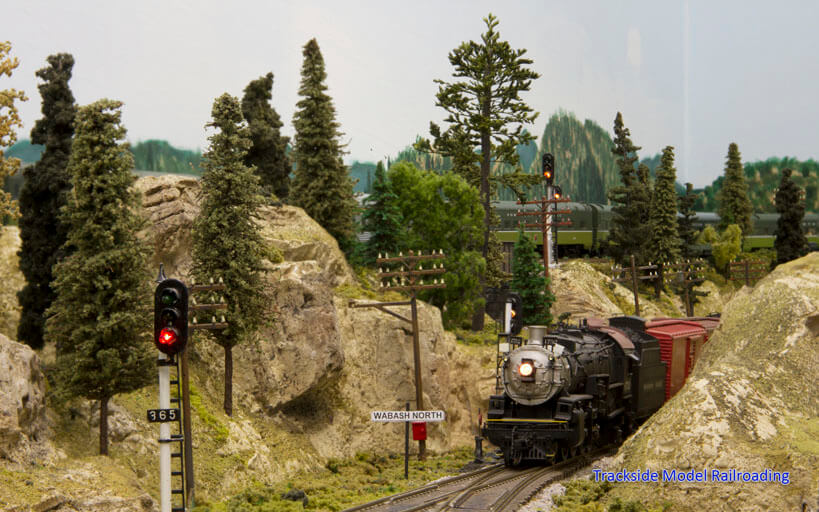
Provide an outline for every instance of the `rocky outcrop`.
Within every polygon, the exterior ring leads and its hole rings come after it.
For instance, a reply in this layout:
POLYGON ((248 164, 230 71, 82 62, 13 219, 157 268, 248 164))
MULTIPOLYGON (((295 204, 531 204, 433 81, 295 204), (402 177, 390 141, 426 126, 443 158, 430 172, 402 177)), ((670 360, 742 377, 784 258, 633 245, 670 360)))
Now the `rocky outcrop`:
POLYGON ((819 372, 819 252, 780 266, 751 289, 746 287, 724 307, 721 326, 704 348, 701 358, 684 388, 625 443, 619 456, 619 466, 625 469, 732 470, 755 473, 767 470, 788 474, 789 483, 686 483, 636 484, 619 491, 625 495, 644 498, 648 492, 675 503, 675 510, 741 510, 745 511, 800 510, 803 499, 812 507, 817 501, 817 483, 819 479, 819 446, 816 441, 819 430, 819 385, 816 376, 819 372))
POLYGON ((21 241, 18 226, 0 226, 0 276, 2 276, 2 286, 0 286, 0 334, 4 334, 11 339, 16 339, 20 313, 20 308, 16 294, 25 284, 24 277, 19 268, 17 253, 21 245, 21 241))
POLYGON ((52 450, 48 441, 49 431, 46 414, 45 393, 46 385, 39 359, 31 348, 10 340, 0 333, 0 412, 0 460, 6 460, 18 463, 41 463, 51 458, 52 450))

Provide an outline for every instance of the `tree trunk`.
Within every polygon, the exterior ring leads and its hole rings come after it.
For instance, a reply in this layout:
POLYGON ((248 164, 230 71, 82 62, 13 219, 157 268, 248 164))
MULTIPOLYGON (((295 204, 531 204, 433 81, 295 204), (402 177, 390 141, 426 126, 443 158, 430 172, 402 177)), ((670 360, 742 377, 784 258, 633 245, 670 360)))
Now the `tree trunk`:
MULTIPOLYGON (((491 218, 490 201, 490 193, 489 180, 491 157, 491 148, 490 133, 486 131, 481 134, 481 153, 482 151, 480 193, 483 206, 485 211, 484 224, 484 237, 482 247, 482 256, 488 267, 488 254, 491 218)), ((480 305, 475 311, 472 320, 472 331, 482 331, 484 326, 485 305, 480 305)), ((479 290, 482 297, 485 295, 486 279, 486 270, 480 275, 479 286, 479 290)), ((490 115, 490 96, 484 100, 482 107, 483 115, 488 119, 490 115)))
POLYGON ((225 358, 224 364, 225 370, 225 384, 224 407, 225 412, 228 416, 232 416, 232 376, 233 372, 232 351, 232 346, 224 346, 225 358))
POLYGON ((100 434, 99 441, 100 455, 108 455, 108 405, 109 397, 105 397, 100 400, 100 434))

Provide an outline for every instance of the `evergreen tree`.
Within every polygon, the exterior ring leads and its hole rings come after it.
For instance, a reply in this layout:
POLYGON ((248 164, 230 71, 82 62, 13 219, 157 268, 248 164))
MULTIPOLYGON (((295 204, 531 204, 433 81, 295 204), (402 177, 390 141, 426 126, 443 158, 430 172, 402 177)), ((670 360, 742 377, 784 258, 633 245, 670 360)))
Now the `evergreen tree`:
MULTIPOLYGON (((484 20, 487 29, 479 42, 471 41, 463 43, 449 54, 449 61, 455 69, 454 76, 465 80, 452 83, 436 80, 439 85, 436 105, 446 110, 448 115, 445 121, 451 125, 444 133, 436 123, 430 123, 430 132, 434 140, 433 144, 421 139, 416 145, 417 149, 435 152, 452 158, 456 169, 470 184, 479 188, 485 216, 481 254, 484 259, 489 258, 492 223, 491 193, 493 184, 517 189, 539 182, 540 177, 521 173, 516 145, 532 142, 535 136, 523 130, 523 125, 534 122, 538 115, 520 97, 521 92, 529 91, 532 81, 540 75, 528 68, 532 61, 524 57, 526 49, 513 49, 507 41, 501 41, 497 31, 498 19, 490 13, 484 20), (490 175, 493 165, 501 169, 500 163, 516 168, 514 173, 490 175)), ((484 308, 476 309, 472 326, 475 331, 483 328, 484 308)), ((486 276, 481 275, 481 285, 487 285, 486 276)))
POLYGON ((278 114, 271 106, 273 81, 273 73, 267 73, 266 75, 250 82, 244 91, 242 102, 242 110, 250 132, 251 146, 245 158, 245 165, 255 168, 255 174, 259 176, 262 189, 265 195, 274 194, 278 199, 285 200, 289 193, 291 167, 286 148, 289 138, 280 135, 280 129, 283 125, 278 114))
MULTIPOLYGON (((0 186, 4 183, 6 177, 13 176, 19 167, 21 161, 17 158, 4 158, 4 148, 11 147, 16 142, 17 138, 15 129, 23 126, 14 100, 24 101, 28 100, 23 92, 13 89, 0 90, 0 186)), ((18 59, 9 57, 12 45, 8 42, 0 42, 0 78, 4 75, 10 77, 13 71, 19 64, 18 59)), ((7 192, 0 190, 0 220, 8 217, 15 218, 19 215, 16 203, 7 192)))
POLYGON ((145 225, 138 212, 141 205, 137 194, 129 189, 134 182, 132 157, 124 140, 126 130, 121 125, 121 102, 104 99, 79 109, 75 121, 76 134, 72 146, 68 169, 72 177, 73 190, 63 211, 62 221, 68 225, 67 247, 71 249, 69 255, 54 267, 54 288, 56 296, 47 314, 46 341, 55 340, 57 349, 56 374, 59 389, 68 396, 77 396, 100 401, 100 454, 107 454, 108 437, 107 420, 109 400, 116 394, 136 390, 151 382, 153 362, 149 331, 150 277, 147 272, 149 250, 136 234, 145 225))
POLYGON ((225 386, 224 407, 225 413, 232 416, 232 375, 233 371, 232 348, 253 334, 263 320, 265 296, 262 261, 266 254, 259 226, 254 222, 263 200, 258 178, 243 161, 251 143, 247 128, 242 127, 242 112, 238 99, 225 93, 215 100, 212 110, 213 121, 208 125, 217 129, 217 133, 209 137, 210 148, 203 156, 202 199, 200 213, 194 222, 193 237, 194 275, 201 280, 222 278, 225 284, 224 299, 228 306, 225 316, 230 327, 214 332, 215 342, 224 348, 225 364, 225 386))
POLYGON ((623 125, 622 114, 618 111, 614 123, 614 145, 612 149, 620 174, 622 185, 612 188, 608 193, 608 197, 612 204, 612 220, 609 232, 608 249, 613 258, 623 264, 633 253, 640 264, 648 261, 647 242, 651 239, 650 212, 651 190, 649 180, 650 171, 646 165, 640 165, 635 172, 634 164, 639 160, 636 153, 640 148, 632 143, 629 130, 623 125))
POLYGON ((523 325, 549 325, 553 321, 550 310, 555 298, 548 286, 550 280, 544 276, 544 268, 535 246, 531 239, 525 235, 521 227, 518 234, 518 239, 514 247, 512 267, 513 277, 509 287, 521 296, 522 302, 522 319, 523 325))
POLYGON ((379 161, 376 167, 372 194, 368 199, 369 205, 363 215, 363 230, 371 232, 371 237, 367 243, 364 251, 366 263, 373 264, 380 253, 397 252, 401 242, 402 221, 401 214, 397 204, 397 198, 387 177, 383 164, 379 161))
POLYGON ((19 198, 21 217, 19 222, 22 245, 19 253, 20 268, 26 279, 26 286, 17 294, 21 309, 21 314, 17 334, 18 340, 38 349, 43 347, 44 314, 54 299, 52 266, 65 257, 64 248, 68 227, 59 217, 60 208, 66 203, 71 184, 71 177, 67 170, 74 130, 75 102, 68 83, 71 77, 74 60, 70 54, 58 54, 47 57, 49 67, 38 70, 35 75, 44 81, 39 87, 42 100, 42 118, 35 123, 31 135, 33 144, 45 145, 45 149, 39 161, 24 172, 25 180, 19 198))
POLYGON ((693 185, 687 182, 685 194, 678 197, 678 210, 681 216, 678 219, 678 232, 680 243, 681 258, 690 259, 695 257, 694 246, 699 233, 694 226, 694 220, 696 213, 693 207, 697 199, 698 194, 693 192, 693 185))
POLYGON ((719 205, 718 214, 720 218, 719 229, 724 230, 729 224, 737 224, 740 228, 744 237, 750 235, 752 227, 751 215, 753 210, 751 203, 748 197, 748 188, 743 171, 740 153, 736 143, 730 143, 728 152, 723 184, 718 196, 719 205))
POLYGON ((326 93, 326 75, 323 58, 316 40, 312 38, 304 47, 303 54, 304 58, 299 95, 303 97, 298 103, 293 123, 295 130, 293 157, 296 165, 293 185, 290 197, 292 203, 303 208, 315 220, 337 239, 342 249, 349 250, 353 247, 353 216, 356 204, 353 194, 353 185, 342 159, 343 151, 339 140, 341 136, 332 100, 326 93))
POLYGON ((660 167, 656 170, 656 181, 650 209, 650 223, 651 227, 650 250, 649 254, 652 261, 660 263, 677 261, 680 257, 679 238, 677 219, 677 198, 674 186, 676 179, 676 170, 674 166, 674 155, 672 145, 664 148, 660 167))
POLYGON ((776 210, 780 215, 777 221, 774 246, 777 254, 776 264, 787 262, 802 256, 807 252, 807 240, 802 229, 802 223, 805 211, 805 207, 801 188, 791 179, 792 169, 783 169, 781 181, 775 196, 776 210))

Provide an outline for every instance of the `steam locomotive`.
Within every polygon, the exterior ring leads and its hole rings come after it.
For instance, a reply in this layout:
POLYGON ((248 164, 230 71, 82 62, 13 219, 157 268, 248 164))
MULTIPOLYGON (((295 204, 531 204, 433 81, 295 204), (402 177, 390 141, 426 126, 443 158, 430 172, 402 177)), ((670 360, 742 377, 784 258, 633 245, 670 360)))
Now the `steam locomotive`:
POLYGON ((683 319, 667 319, 651 323, 637 317, 614 317, 606 323, 599 319, 587 319, 577 326, 562 325, 551 330, 541 326, 530 326, 528 343, 518 336, 504 335, 507 341, 499 344, 499 351, 496 393, 490 397, 487 417, 482 427, 482 435, 502 450, 506 465, 516 465, 525 460, 534 461, 559 462, 596 447, 620 440, 661 407, 667 398, 667 387, 673 384, 675 392, 682 384, 670 365, 681 366, 686 376, 701 345, 707 338, 705 329, 697 323, 683 319), (670 327, 683 334, 676 339, 659 340, 670 327))

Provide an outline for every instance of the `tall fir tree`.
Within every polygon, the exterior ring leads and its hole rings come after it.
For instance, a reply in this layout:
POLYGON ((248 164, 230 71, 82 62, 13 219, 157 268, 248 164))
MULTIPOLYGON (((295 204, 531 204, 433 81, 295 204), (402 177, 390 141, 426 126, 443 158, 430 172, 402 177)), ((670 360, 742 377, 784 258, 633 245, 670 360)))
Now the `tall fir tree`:
POLYGON ((550 310, 555 298, 548 287, 549 279, 544 276, 544 268, 533 241, 524 233, 523 229, 519 229, 518 239, 514 247, 512 266, 513 279, 510 284, 510 288, 521 296, 522 302, 522 319, 523 325, 550 325, 553 320, 550 310))
MULTIPOLYGON (((520 94, 529 90, 533 81, 541 76, 529 68, 533 61, 525 57, 526 49, 513 49, 508 41, 501 41, 496 17, 490 13, 484 20, 487 30, 482 34, 480 42, 471 41, 463 43, 449 53, 450 64, 455 68, 454 77, 464 79, 453 83, 435 80, 439 86, 436 105, 446 110, 448 114, 445 120, 451 126, 444 132, 436 123, 430 123, 430 133, 434 140, 432 144, 423 138, 416 143, 416 149, 435 152, 453 158, 456 171, 461 173, 468 183, 479 188, 485 216, 481 254, 484 259, 490 258, 490 235, 493 225, 493 216, 490 202, 493 185, 503 185, 516 190, 539 182, 540 178, 521 172, 516 146, 532 142, 535 137, 523 129, 525 124, 534 122, 538 114, 521 99, 520 94), (517 170, 513 173, 492 175, 492 167, 501 168, 499 164, 508 164, 517 170)), ((474 312, 472 330, 482 330, 484 321, 484 307, 480 307, 474 312)), ((481 285, 487 286, 487 275, 481 275, 481 285)))
POLYGON ((744 236, 750 235, 752 228, 752 221, 751 217, 753 210, 748 194, 748 186, 746 182, 741 161, 741 156, 736 143, 731 143, 729 146, 723 184, 722 188, 718 194, 719 207, 717 212, 720 218, 719 229, 724 230, 729 224, 735 224, 739 226, 744 236))
POLYGON ((608 191, 608 197, 612 204, 612 219, 607 246, 610 254, 616 261, 625 262, 633 253, 639 262, 643 263, 647 261, 647 243, 651 236, 650 215, 651 188, 649 180, 649 168, 641 164, 636 171, 634 165, 638 160, 637 151, 641 148, 634 145, 630 138, 630 130, 623 124, 622 114, 618 111, 614 123, 614 145, 612 149, 620 174, 622 184, 608 191))
POLYGON ((291 166, 289 157, 286 153, 286 148, 289 138, 281 135, 280 130, 283 125, 278 114, 271 106, 273 81, 273 72, 250 82, 245 89, 241 105, 244 118, 247 122, 252 143, 245 158, 245 164, 250 167, 255 167, 255 173, 260 179, 260 184, 265 195, 274 194, 279 200, 286 200, 289 192, 291 166))
MULTIPOLYGON (((23 101, 28 100, 23 91, 12 89, 0 89, 0 186, 4 183, 6 178, 15 174, 20 164, 20 158, 5 158, 4 153, 4 148, 11 147, 17 141, 16 129, 23 126, 15 102, 16 100, 23 101)), ((0 41, 0 78, 4 75, 10 77, 19 64, 19 59, 10 57, 11 45, 8 41, 4 42, 0 41)), ((19 211, 16 203, 8 192, 0 190, 0 220, 17 218, 19 211)))
POLYGON ((397 197, 393 190, 382 162, 378 161, 376 168, 372 194, 368 198, 369 205, 362 216, 362 224, 363 230, 372 233, 364 250, 364 259, 366 264, 373 264, 379 254, 398 251, 400 247, 402 228, 402 219, 400 210, 397 204, 397 197))
POLYGON ((104 99, 78 109, 75 121, 75 133, 68 170, 72 177, 73 189, 64 208, 62 221, 68 225, 69 255, 54 267, 55 299, 48 311, 45 340, 57 342, 56 376, 60 391, 68 396, 77 396, 100 401, 100 455, 108 453, 108 402, 114 395, 139 389, 151 382, 153 362, 149 331, 150 277, 147 270, 149 251, 147 244, 137 238, 137 233, 145 224, 138 211, 141 205, 137 194, 130 189, 136 178, 133 174, 133 158, 124 139, 127 130, 121 125, 121 102, 104 99))
POLYGON ((698 194, 693 192, 693 185, 690 183, 686 183, 686 190, 684 194, 678 197, 678 210, 680 214, 678 218, 678 232, 680 243, 680 254, 682 258, 687 259, 694 258, 696 254, 693 247, 696 243, 697 238, 699 234, 694 225, 694 221, 696 214, 694 207, 698 194))
POLYGON ((193 236, 194 275, 202 281, 222 278, 225 284, 224 299, 228 306, 225 316, 230 327, 214 332, 214 339, 224 350, 224 411, 232 416, 232 381, 233 369, 232 348, 252 335, 263 321, 266 292, 263 281, 263 260, 267 254, 259 226, 253 221, 259 217, 257 212, 263 201, 258 178, 244 162, 245 156, 251 145, 248 129, 242 126, 242 112, 238 99, 225 93, 214 101, 210 126, 218 130, 209 138, 210 147, 203 157, 202 196, 200 213, 194 221, 193 236))
POLYGON ((781 180, 775 196, 776 211, 780 214, 777 223, 774 246, 777 255, 776 264, 784 263, 800 257, 807 253, 808 245, 802 227, 805 210, 804 199, 801 188, 791 179, 792 169, 783 169, 781 180))
POLYGON ((651 232, 649 256, 652 261, 660 263, 669 262, 674 262, 680 258, 679 237, 677 218, 677 198, 675 189, 676 171, 674 164, 674 154, 672 146, 666 146, 663 151, 660 165, 656 171, 656 178, 650 211, 650 220, 651 232))
POLYGON ((303 48, 304 63, 302 67, 299 94, 302 98, 298 103, 293 123, 295 130, 293 156, 296 165, 290 198, 291 203, 301 207, 333 236, 347 253, 354 247, 353 217, 356 206, 353 190, 353 184, 346 167, 343 163, 340 126, 336 119, 336 113, 330 96, 326 94, 326 75, 323 57, 315 39, 311 39, 303 48))
POLYGON ((43 334, 45 323, 45 312, 54 300, 55 295, 51 285, 53 278, 52 267, 65 256, 68 226, 60 219, 59 212, 67 200, 67 194, 71 186, 71 177, 67 169, 74 131, 75 101, 68 83, 71 77, 74 60, 70 54, 63 53, 47 57, 48 67, 38 70, 35 75, 44 81, 38 86, 42 99, 42 118, 36 122, 31 133, 32 143, 46 146, 40 160, 24 172, 25 179, 19 198, 21 217, 19 222, 22 245, 19 252, 20 268, 26 279, 26 285, 17 294, 21 309, 20 321, 17 332, 18 340, 38 349, 43 347, 43 334))

